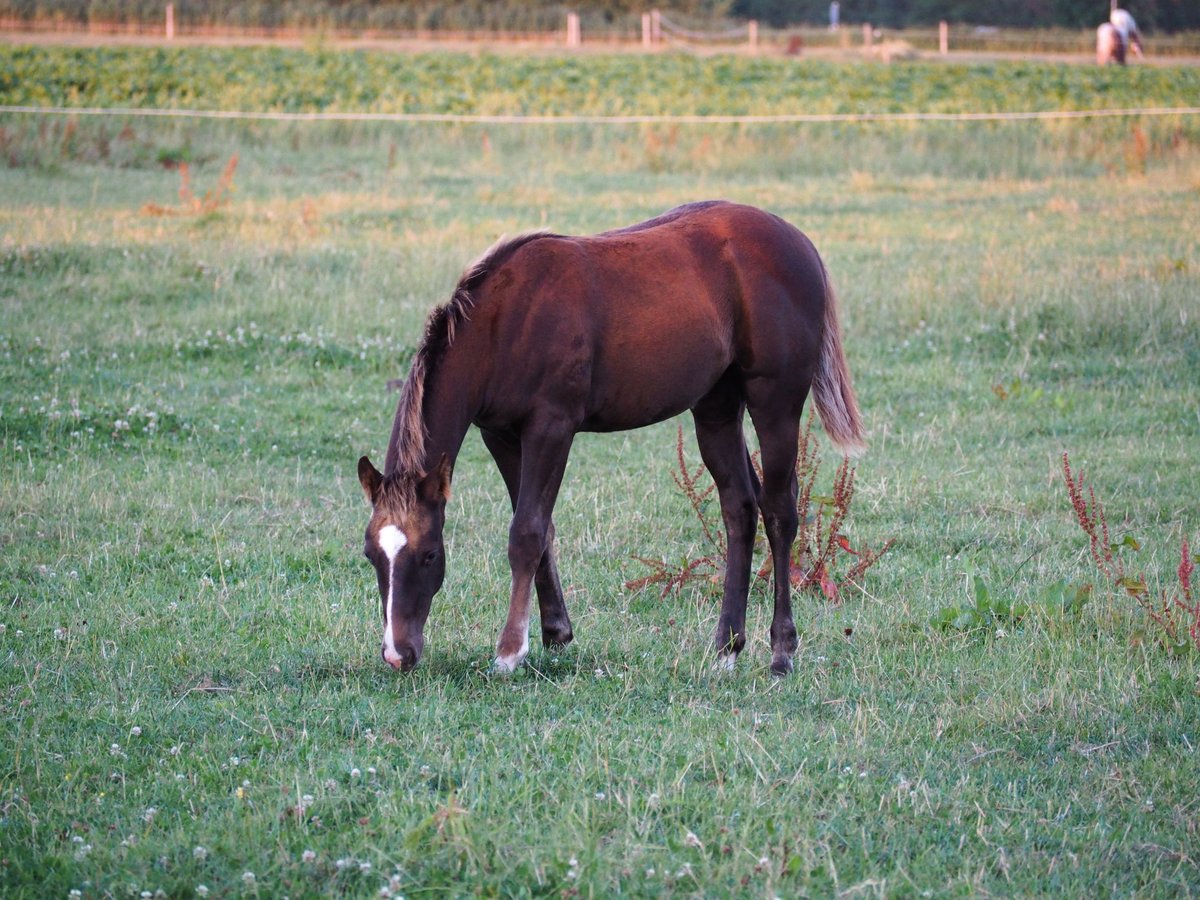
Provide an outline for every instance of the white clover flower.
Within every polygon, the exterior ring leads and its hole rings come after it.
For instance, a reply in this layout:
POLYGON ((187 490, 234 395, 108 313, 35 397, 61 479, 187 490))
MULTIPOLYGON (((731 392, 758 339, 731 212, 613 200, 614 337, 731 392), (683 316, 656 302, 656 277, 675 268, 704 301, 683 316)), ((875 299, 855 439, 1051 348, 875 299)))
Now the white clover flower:
POLYGON ((196 846, 193 850, 192 854, 194 859, 201 861, 207 860, 208 852, 204 846, 196 846))
POLYGON ((371 871, 372 866, 371 862, 365 860, 358 863, 359 870, 364 873, 371 871))
POLYGON ((695 833, 689 830, 685 836, 685 844, 690 847, 697 848, 703 848, 703 844, 702 842, 695 833))
POLYGON ((305 849, 301 855, 301 861, 305 863, 310 863, 316 860, 316 853, 310 849, 305 849))
POLYGON ((256 877, 254 872, 250 871, 245 871, 241 877, 243 882, 248 886, 254 886, 256 883, 256 877))
POLYGON ((360 778, 362 774, 361 770, 355 767, 350 770, 350 776, 353 778, 360 778))
POLYGON ((156 815, 158 811, 156 807, 150 806, 144 812, 142 818, 147 823, 151 823, 156 815))
POLYGON ((69 900, 80 900, 82 897, 82 891, 78 889, 70 889, 68 896, 69 900))
POLYGON ((205 897, 208 895, 209 891, 208 887, 203 884, 198 884, 195 889, 196 894, 201 897, 205 897))

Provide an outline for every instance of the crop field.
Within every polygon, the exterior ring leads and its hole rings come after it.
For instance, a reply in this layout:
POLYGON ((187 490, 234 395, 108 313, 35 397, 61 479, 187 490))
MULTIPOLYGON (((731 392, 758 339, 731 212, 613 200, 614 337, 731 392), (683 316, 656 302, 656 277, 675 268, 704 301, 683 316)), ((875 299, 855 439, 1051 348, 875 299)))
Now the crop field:
MULTIPOLYGON (((1200 893, 1200 648, 1185 628, 1168 635, 1158 602, 1196 603, 1182 560, 1200 547, 1200 245, 1200 120, 1185 115, 1098 120, 769 125, 258 122, 0 114, 0 894, 5 897, 546 896, 1189 896, 1200 893), (488 672, 508 595, 505 488, 475 433, 459 457, 447 521, 447 580, 433 607, 422 665, 402 676, 380 661, 376 577, 360 554, 368 512, 354 470, 361 453, 382 459, 402 378, 430 307, 448 299, 462 269, 499 236, 539 227, 579 234, 628 224, 684 202, 716 196, 780 213, 814 239, 839 290, 846 348, 869 433, 844 534, 852 547, 892 547, 836 604, 809 590, 794 599, 801 643, 790 678, 769 675, 770 584, 751 587, 748 645, 733 674, 712 671, 718 585, 693 579, 674 592, 625 586, 650 573, 641 557, 673 564, 709 551, 686 499, 673 482, 677 423, 577 440, 556 511, 559 562, 577 639, 505 678, 488 672), (1099 571, 1064 486, 1063 453, 1102 502, 1124 585, 1099 571)), ((725 58, 394 56, 329 51, 0 49, 0 104, 307 111, 691 113, 1076 109, 1194 104, 1198 70, 1009 64, 884 66, 725 58)), ((838 462, 824 438, 817 494, 827 492, 838 462)), ((683 420, 687 462, 699 458, 683 420)))

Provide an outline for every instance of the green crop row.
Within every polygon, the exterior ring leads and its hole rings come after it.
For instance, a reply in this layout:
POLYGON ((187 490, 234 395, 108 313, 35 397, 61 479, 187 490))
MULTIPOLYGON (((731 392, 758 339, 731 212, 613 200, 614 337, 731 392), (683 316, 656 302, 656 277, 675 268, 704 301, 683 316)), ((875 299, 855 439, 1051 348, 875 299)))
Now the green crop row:
POLYGON ((96 48, 4 46, 0 48, 0 103, 13 105, 142 107, 297 112, 335 111, 505 114, 763 114, 937 112, 980 112, 1192 105, 1200 94, 1200 67, 1098 68, 1034 62, 858 64, 776 58, 612 55, 577 57, 547 56, 527 57, 441 53, 403 54, 318 49, 248 48, 96 48))

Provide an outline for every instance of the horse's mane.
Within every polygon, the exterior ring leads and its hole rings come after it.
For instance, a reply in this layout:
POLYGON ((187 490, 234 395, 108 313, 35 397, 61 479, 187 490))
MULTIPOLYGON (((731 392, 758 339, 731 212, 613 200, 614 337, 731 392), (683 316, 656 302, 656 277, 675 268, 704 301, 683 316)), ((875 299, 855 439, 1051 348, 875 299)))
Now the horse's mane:
POLYGON ((554 235, 546 231, 534 231, 507 238, 503 237, 464 271, 449 301, 433 309, 427 317, 423 337, 415 354, 399 400, 389 456, 395 462, 388 466, 389 477, 384 482, 411 481, 411 476, 424 474, 427 431, 424 404, 427 387, 435 376, 438 362, 453 343, 457 330, 468 321, 477 301, 476 293, 486 278, 522 247, 537 239, 554 235), (406 472, 409 479, 400 478, 406 472))

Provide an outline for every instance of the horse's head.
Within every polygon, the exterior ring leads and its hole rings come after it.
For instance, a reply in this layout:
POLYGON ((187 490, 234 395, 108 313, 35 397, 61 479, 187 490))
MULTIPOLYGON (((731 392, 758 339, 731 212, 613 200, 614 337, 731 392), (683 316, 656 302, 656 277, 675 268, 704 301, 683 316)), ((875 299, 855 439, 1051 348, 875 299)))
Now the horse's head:
POLYGON ((429 472, 420 474, 398 473, 385 478, 364 455, 358 462, 359 479, 373 512, 366 530, 364 554, 376 568, 384 626, 382 656, 393 668, 406 671, 413 668, 420 659, 424 645, 423 628, 429 613, 433 596, 441 587, 445 573, 443 534, 444 516, 451 476, 449 459, 443 456, 439 464, 429 472))

